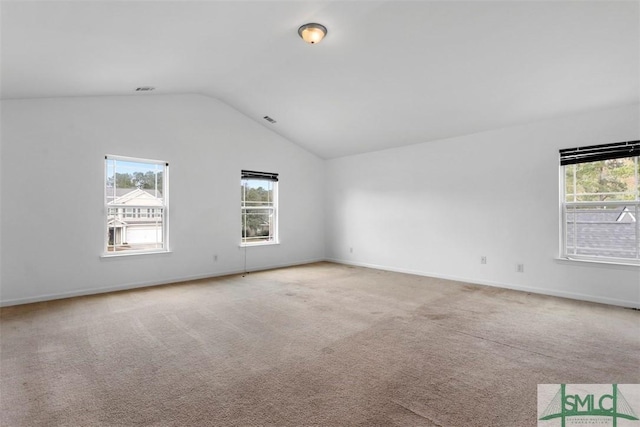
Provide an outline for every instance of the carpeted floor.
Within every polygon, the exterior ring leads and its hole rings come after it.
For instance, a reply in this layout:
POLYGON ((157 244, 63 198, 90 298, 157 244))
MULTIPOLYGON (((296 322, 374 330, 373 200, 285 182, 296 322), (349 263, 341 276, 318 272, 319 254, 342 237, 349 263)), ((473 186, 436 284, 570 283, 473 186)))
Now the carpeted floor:
POLYGON ((130 291, 5 308, 1 312, 1 426, 370 426, 523 427, 536 425, 538 383, 640 383, 640 314, 633 310, 415 276, 323 263, 130 291))

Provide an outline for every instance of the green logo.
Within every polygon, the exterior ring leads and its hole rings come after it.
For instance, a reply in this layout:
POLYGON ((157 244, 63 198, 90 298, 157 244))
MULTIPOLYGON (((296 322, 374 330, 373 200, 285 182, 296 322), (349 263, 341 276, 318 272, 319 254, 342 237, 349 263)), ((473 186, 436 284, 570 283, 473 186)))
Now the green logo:
MULTIPOLYGON (((638 421, 639 419, 632 407, 625 397, 620 391, 617 384, 611 384, 607 391, 603 391, 602 385, 584 385, 571 392, 567 392, 567 384, 560 384, 558 390, 539 418, 540 422, 559 418, 561 427, 566 427, 568 417, 587 417, 593 420, 597 417, 606 417, 610 419, 606 424, 618 427, 618 420, 638 421)), ((588 422, 583 418, 585 424, 592 424, 595 422, 588 422)), ((537 393, 540 399, 540 385, 537 393)), ((578 423, 572 421, 572 426, 578 423)), ((604 422, 598 422, 601 426, 604 422)))

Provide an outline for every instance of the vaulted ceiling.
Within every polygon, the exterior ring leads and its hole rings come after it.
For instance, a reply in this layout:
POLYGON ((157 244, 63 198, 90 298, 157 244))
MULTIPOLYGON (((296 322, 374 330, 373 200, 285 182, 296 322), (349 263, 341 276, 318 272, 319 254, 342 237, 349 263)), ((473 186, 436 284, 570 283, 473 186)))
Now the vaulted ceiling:
POLYGON ((160 1, 4 1, 0 2, 1 36, 1 95, 2 99, 110 95, 135 95, 135 87, 152 86, 157 89, 146 96, 181 93, 196 93, 218 98, 275 132, 322 157, 329 158, 429 141, 608 107, 638 103, 640 88, 640 1, 628 1, 160 1), (318 45, 307 45, 296 35, 299 25, 316 21, 328 27, 328 36, 318 45), (274 125, 262 119, 267 115, 276 120, 274 125))

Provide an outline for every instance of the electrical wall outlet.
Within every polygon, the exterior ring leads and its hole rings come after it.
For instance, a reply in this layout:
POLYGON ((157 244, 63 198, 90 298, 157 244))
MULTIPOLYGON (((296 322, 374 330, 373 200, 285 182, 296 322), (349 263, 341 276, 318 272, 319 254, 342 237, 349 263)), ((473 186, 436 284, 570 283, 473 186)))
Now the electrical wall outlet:
POLYGON ((213 261, 216 262, 218 261, 218 256, 219 255, 215 254, 213 256, 213 261))
POLYGON ((481 264, 487 264, 487 257, 485 256, 481 256, 480 260, 481 264))
POLYGON ((520 273, 524 273, 524 264, 517 264, 516 271, 520 273))
POLYGON ((351 253, 353 253, 353 249, 351 246, 349 249, 350 254, 351 253))

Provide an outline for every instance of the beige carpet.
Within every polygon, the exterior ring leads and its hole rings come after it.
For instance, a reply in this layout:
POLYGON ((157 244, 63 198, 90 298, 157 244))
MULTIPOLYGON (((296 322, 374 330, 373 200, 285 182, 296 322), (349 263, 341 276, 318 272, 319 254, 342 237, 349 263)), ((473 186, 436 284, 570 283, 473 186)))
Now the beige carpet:
POLYGON ((535 427, 537 383, 640 383, 640 313, 632 310, 376 270, 322 263, 311 265, 131 291, 5 308, 1 313, 1 422, 3 426, 378 426, 535 427))

